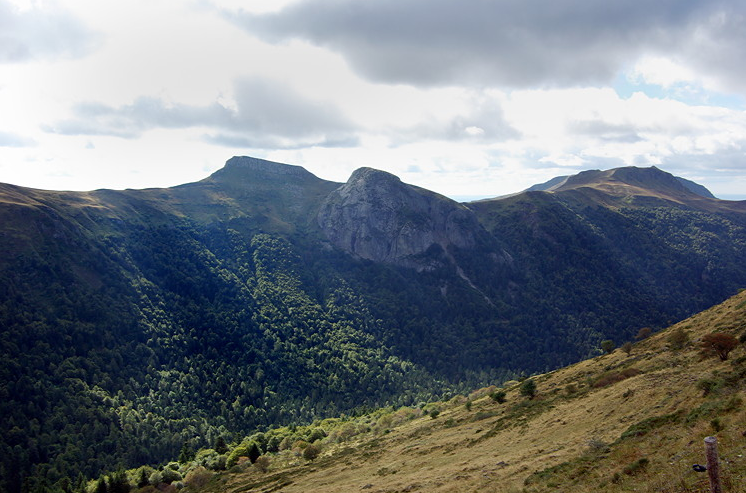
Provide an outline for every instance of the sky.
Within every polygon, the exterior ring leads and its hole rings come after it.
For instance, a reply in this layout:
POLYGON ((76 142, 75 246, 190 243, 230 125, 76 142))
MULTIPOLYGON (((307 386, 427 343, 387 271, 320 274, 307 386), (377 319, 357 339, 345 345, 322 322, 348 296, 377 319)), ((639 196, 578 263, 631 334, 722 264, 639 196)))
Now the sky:
POLYGON ((514 193, 557 176, 624 166, 656 167, 707 186, 719 199, 746 200, 746 2, 742 0, 143 0, 0 0, 0 182, 51 190, 78 190, 165 187, 199 180, 219 169, 233 155, 246 155, 305 167, 320 178, 344 183, 358 167, 368 166, 391 172, 405 181, 460 200, 514 193))

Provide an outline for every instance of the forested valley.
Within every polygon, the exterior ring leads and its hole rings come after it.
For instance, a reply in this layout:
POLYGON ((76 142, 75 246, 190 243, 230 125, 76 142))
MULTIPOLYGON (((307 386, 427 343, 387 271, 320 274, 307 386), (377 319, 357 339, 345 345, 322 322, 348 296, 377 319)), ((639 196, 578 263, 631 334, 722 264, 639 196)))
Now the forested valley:
POLYGON ((659 328, 729 297, 746 283, 746 206, 712 199, 677 202, 661 198, 598 200, 599 192, 529 192, 502 199, 466 204, 480 230, 473 245, 436 244, 411 256, 407 265, 361 258, 330 243, 314 219, 322 200, 338 186, 297 170, 285 175, 281 164, 236 162, 202 182, 164 190, 49 193, 5 186, 0 191, 0 243, 5 254, 0 261, 0 492, 73 491, 82 478, 95 478, 104 472, 173 460, 185 446, 193 451, 285 425, 305 425, 320 419, 361 413, 384 406, 416 406, 483 386, 556 368, 598 353, 603 339, 622 344, 644 327, 659 328))

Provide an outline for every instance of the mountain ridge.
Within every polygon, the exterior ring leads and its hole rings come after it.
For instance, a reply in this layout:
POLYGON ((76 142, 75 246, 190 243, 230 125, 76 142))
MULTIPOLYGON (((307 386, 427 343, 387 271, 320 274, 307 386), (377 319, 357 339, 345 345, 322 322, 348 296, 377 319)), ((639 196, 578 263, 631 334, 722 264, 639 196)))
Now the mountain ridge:
POLYGON ((302 423, 372 407, 412 404, 525 374, 547 371, 598 353, 601 340, 627 341, 643 326, 661 327, 722 300, 746 284, 746 204, 709 199, 678 191, 680 200, 669 200, 654 190, 638 196, 639 180, 615 195, 595 183, 558 192, 531 191, 500 199, 461 204, 375 169, 358 169, 345 184, 323 180, 298 167, 236 156, 225 168, 202 180, 172 188, 58 193, 0 184, 0 328, 0 470, 18 472, 0 482, 11 493, 20 493, 24 477, 62 478, 83 470, 89 477, 115 465, 152 463, 175 454, 185 442, 194 448, 281 424, 302 423))

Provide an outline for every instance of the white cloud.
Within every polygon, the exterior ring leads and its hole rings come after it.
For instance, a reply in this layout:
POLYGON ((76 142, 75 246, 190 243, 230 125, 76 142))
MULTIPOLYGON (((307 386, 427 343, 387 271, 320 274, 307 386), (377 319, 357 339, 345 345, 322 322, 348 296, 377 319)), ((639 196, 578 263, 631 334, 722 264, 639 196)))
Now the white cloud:
POLYGON ((80 57, 91 51, 96 44, 97 36, 73 15, 65 9, 52 2, 46 3, 43 8, 28 2, 13 2, 6 0, 0 0, 0 63, 17 63, 40 59, 53 59, 61 57, 80 57))
POLYGON ((676 62, 668 58, 659 56, 646 56, 639 60, 634 67, 630 76, 633 81, 651 84, 655 84, 665 88, 669 88, 677 84, 694 82, 697 78, 693 70, 676 62))

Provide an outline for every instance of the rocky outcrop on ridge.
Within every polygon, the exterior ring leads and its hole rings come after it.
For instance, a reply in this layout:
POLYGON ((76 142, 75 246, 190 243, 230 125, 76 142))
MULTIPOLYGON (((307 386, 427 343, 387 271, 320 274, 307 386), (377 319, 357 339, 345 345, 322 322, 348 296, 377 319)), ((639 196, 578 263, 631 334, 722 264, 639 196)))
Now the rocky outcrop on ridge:
POLYGON ((440 250, 441 256, 448 257, 449 247, 468 248, 475 246, 479 233, 486 233, 471 210, 456 202, 433 192, 401 182, 399 178, 389 173, 369 168, 360 168, 353 173, 347 183, 333 191, 323 203, 317 216, 318 224, 332 244, 360 258, 426 269, 433 256, 429 254, 440 250))

